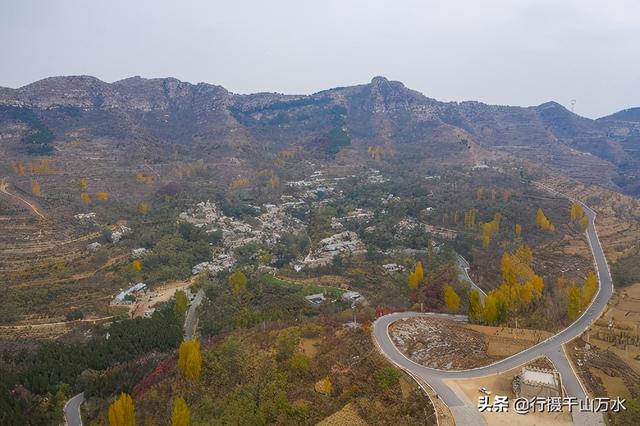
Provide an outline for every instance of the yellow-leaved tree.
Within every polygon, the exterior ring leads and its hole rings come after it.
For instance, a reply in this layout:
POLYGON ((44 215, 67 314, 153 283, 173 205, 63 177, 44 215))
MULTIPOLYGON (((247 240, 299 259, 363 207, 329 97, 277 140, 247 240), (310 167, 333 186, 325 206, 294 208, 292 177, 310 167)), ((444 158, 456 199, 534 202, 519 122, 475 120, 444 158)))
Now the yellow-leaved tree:
POLYGON ((575 202, 574 201, 571 205, 570 212, 570 216, 572 221, 574 221, 580 219, 584 216, 584 211, 582 207, 579 203, 575 202))
POLYGON ((468 297, 469 301, 469 308, 468 313, 469 319, 473 321, 477 321, 482 319, 483 308, 479 293, 477 289, 472 289, 469 293, 468 297))
POLYGON ((588 228, 589 222, 589 220, 587 216, 585 214, 580 220, 580 225, 582 230, 584 231, 588 228))
POLYGON ((423 266, 421 261, 418 261, 415 268, 415 272, 418 282, 419 283, 423 281, 424 277, 424 273, 423 266))
POLYGON ((32 194, 39 197, 42 195, 41 191, 41 187, 40 183, 36 180, 33 180, 31 183, 32 194))
POLYGON ((247 279, 246 275, 241 271, 236 271, 228 277, 228 281, 232 288, 232 293, 233 291, 234 296, 239 297, 246 292, 247 279))
POLYGON ((453 313, 458 312, 460 305, 460 298, 453 287, 449 285, 445 285, 444 290, 444 300, 448 310, 453 313))
POLYGON ((183 341, 180 346, 179 353, 178 366, 185 378, 192 381, 198 381, 201 374, 202 363, 200 345, 199 340, 194 340, 190 341, 183 341))
POLYGON ((579 317, 582 310, 582 303, 580 291, 578 287, 573 282, 571 286, 568 290, 567 295, 567 314, 570 320, 573 321, 579 317))
POLYGON ((119 397, 119 398, 110 405, 108 411, 108 417, 110 426, 135 426, 136 422, 135 417, 135 409, 133 400, 129 394, 122 392, 119 397))
POLYGON ((484 300, 484 305, 482 315, 483 320, 488 324, 492 324, 496 321, 498 313, 496 301, 494 294, 489 293, 484 300))
POLYGON ((411 272, 408 277, 407 282, 409 288, 412 289, 417 289, 418 287, 418 279, 416 274, 414 273, 416 272, 411 272))
POLYGON ((99 201, 108 201, 109 197, 109 193, 105 191, 101 191, 96 193, 96 196, 99 201))
POLYGON ((515 224, 514 229, 514 233, 515 231, 516 236, 520 237, 522 233, 522 225, 520 224, 515 224))
POLYGON ((143 201, 139 203, 137 209, 139 213, 143 215, 147 215, 148 214, 150 210, 150 206, 149 203, 143 201))
POLYGON ((186 313, 188 305, 188 299, 185 292, 183 290, 179 290, 175 292, 175 300, 174 311, 178 317, 183 318, 186 313))
POLYGON ((85 190, 88 188, 89 184, 89 180, 86 178, 81 178, 79 181, 79 186, 81 190, 85 190))
POLYGON ((137 272, 140 272, 142 268, 142 263, 139 259, 135 259, 132 263, 132 265, 133 269, 137 272))
POLYGON ((582 290, 582 306, 587 306, 591 301, 597 291, 598 285, 598 278, 594 272, 590 271, 587 275, 582 290))
POLYGON ((189 426, 191 418, 190 414, 190 410, 185 400, 181 397, 177 397, 175 400, 172 412, 171 419, 171 426, 189 426))
POLYGON ((548 219, 541 208, 540 207, 537 211, 536 218, 536 223, 541 229, 553 232, 555 231, 555 227, 548 219))
POLYGON ((83 192, 80 194, 80 198, 82 202, 88 205, 92 202, 91 198, 89 194, 85 192, 83 192))

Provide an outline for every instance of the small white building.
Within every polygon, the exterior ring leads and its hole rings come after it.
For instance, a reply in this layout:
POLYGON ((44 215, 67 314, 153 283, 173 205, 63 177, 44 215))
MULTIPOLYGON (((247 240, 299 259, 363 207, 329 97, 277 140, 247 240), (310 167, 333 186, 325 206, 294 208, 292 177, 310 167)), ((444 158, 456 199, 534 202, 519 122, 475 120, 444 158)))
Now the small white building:
POLYGON ((386 264, 382 265, 382 267, 386 272, 393 273, 402 272, 405 270, 405 266, 399 265, 395 263, 389 263, 391 264, 386 264))
POLYGON ((94 252, 98 250, 102 245, 102 244, 98 242, 94 242, 89 244, 88 243, 87 248, 88 250, 94 252))
POLYGON ((353 291, 348 291, 344 293, 341 296, 344 301, 356 302, 359 301, 362 297, 360 293, 353 291))
POLYGON ((324 294, 320 293, 316 294, 310 295, 309 296, 305 296, 305 299, 310 303, 314 305, 320 305, 326 301, 324 294))
POLYGON ((147 254, 148 250, 145 248, 137 248, 132 250, 132 257, 136 259, 142 258, 143 256, 147 254))
POLYGON ((131 303, 126 300, 127 296, 143 291, 146 291, 147 287, 148 286, 144 283, 141 282, 136 284, 128 289, 123 291, 116 295, 114 299, 114 303, 119 304, 126 304, 131 303))

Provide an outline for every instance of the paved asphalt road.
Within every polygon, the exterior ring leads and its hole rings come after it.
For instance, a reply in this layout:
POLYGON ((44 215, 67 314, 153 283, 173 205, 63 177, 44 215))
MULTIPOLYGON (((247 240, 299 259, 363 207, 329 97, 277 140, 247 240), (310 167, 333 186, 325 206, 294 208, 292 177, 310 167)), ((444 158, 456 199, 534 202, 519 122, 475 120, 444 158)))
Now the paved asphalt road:
MULTIPOLYGON (((473 402, 467 400, 463 401, 453 390, 443 382, 444 379, 473 378, 502 373, 520 366, 542 356, 547 356, 553 361, 561 376, 568 395, 584 399, 585 393, 563 352, 562 345, 579 336, 601 315, 613 293, 613 285, 608 266, 595 227, 595 212, 583 205, 585 212, 589 219, 589 224, 586 234, 592 252, 600 286, 592 302, 581 316, 570 326, 546 340, 539 343, 513 356, 487 366, 470 370, 448 371, 425 367, 410 360, 401 353, 392 342, 388 332, 389 325, 398 319, 427 315, 414 312, 395 313, 381 317, 374 322, 374 337, 380 349, 388 359, 401 368, 407 370, 428 383, 451 410, 457 425, 486 424, 473 402)), ((601 415, 574 413, 574 421, 578 424, 603 424, 601 415)))
MULTIPOLYGON (((67 426, 82 426, 82 421, 80 411, 80 407, 84 400, 84 393, 80 393, 68 400, 64 407, 64 415, 67 426)), ((184 340, 191 340, 194 338, 197 320, 196 319, 196 310, 203 300, 204 294, 204 290, 199 290, 194 299, 191 303, 185 319, 185 331, 184 340)))
POLYGON ((471 279, 469 275, 470 265, 468 261, 462 256, 458 254, 457 256, 458 260, 459 268, 459 278, 463 281, 465 281, 470 284, 471 287, 478 290, 481 302, 484 303, 484 298, 486 297, 486 293, 474 282, 471 279))
POLYGON ((200 289, 197 293, 190 305, 186 315, 184 327, 185 331, 184 340, 186 341, 193 340, 197 323, 196 312, 198 307, 201 303, 203 299, 204 295, 204 290, 200 289))
POLYGON ((82 426, 82 422, 80 412, 80 405, 85 401, 84 393, 80 393, 68 400, 64 407, 64 415, 66 422, 67 426, 82 426))

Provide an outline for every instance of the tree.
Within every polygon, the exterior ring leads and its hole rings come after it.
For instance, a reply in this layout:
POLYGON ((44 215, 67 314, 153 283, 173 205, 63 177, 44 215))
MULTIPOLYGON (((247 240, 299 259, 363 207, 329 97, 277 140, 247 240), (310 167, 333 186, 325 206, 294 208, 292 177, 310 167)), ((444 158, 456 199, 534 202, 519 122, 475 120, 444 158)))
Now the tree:
POLYGON ((588 228, 589 222, 589 220, 587 216, 585 214, 580 220, 580 225, 582 230, 584 231, 588 228))
POLYGON ((536 297, 540 297, 542 294, 545 285, 543 280, 542 277, 538 276, 539 275, 534 275, 531 280, 530 282, 533 288, 534 293, 536 297))
POLYGON ((501 275, 503 283, 509 286, 513 286, 517 284, 517 278, 514 266, 514 258, 510 254, 505 252, 501 259, 501 275))
POLYGON ((491 237, 498 232, 501 220, 501 215, 498 211, 494 216, 493 220, 482 225, 482 234, 483 248, 487 248, 490 243, 491 237))
POLYGON ((475 209, 470 209, 469 211, 465 212, 465 226, 468 228, 475 228, 476 224, 476 216, 477 210, 475 209))
POLYGON ((251 184, 250 183, 249 179, 245 178, 237 178, 231 182, 230 187, 231 190, 235 190, 242 189, 247 187, 251 184))
POLYGON ((522 305, 526 306, 530 304, 533 298, 534 290, 533 286, 531 282, 528 282, 519 286, 518 291, 518 295, 519 301, 522 305))
POLYGON ((584 211, 582 207, 579 203, 575 202, 572 202, 570 212, 571 221, 573 221, 581 219, 584 215, 584 211))
POLYGON ((232 287, 232 291, 235 297, 239 297, 246 291, 247 279, 246 275, 241 271, 236 271, 228 277, 228 282, 232 287))
POLYGON ((478 290, 474 288, 470 291, 468 296, 469 302, 469 310, 468 315, 471 320, 476 321, 482 319, 483 309, 480 297, 478 290))
POLYGON ((31 185, 32 194, 39 197, 42 195, 41 191, 41 187, 40 183, 36 180, 32 180, 31 185))
POLYGON ((573 282, 571 286, 568 290, 567 297, 567 314, 570 320, 573 321, 578 318, 580 314, 582 309, 581 296, 580 291, 576 285, 573 282))
POLYGON ((420 261, 418 261, 415 268, 415 272, 418 282, 419 283, 423 281, 424 277, 424 272, 422 264, 420 261))
POLYGON ((179 353, 178 366, 185 378, 192 381, 198 381, 200 378, 202 366, 202 360, 199 340, 194 340, 190 341, 183 341, 180 346, 179 353))
POLYGON ((522 225, 518 224, 515 224, 514 229, 515 233, 517 237, 520 237, 522 233, 522 225))
POLYGON ((289 327, 279 332, 276 343, 276 350, 277 348, 276 358, 281 361, 291 358, 294 353, 300 342, 300 333, 297 327, 289 327))
POLYGON ((147 175, 143 173, 140 172, 136 174, 136 182, 139 183, 151 184, 154 181, 153 176, 147 175))
POLYGON ((175 400, 173 409, 171 417, 171 426, 189 426, 191 422, 190 415, 190 410, 185 400, 181 397, 177 397, 175 400))
POLYGON ((376 382, 380 389, 387 390, 398 384, 401 374, 399 370, 393 367, 383 367, 374 372, 374 378, 376 382))
POLYGON ((309 357, 302 353, 294 353, 290 358, 287 363, 288 367, 295 376, 304 376, 308 374, 311 370, 312 363, 309 357))
POLYGON ((315 391, 324 395, 330 395, 333 391, 333 385, 331 379, 327 376, 322 379, 317 382, 316 382, 314 387, 315 391))
POLYGON ((540 207, 537 211, 536 218, 536 223, 541 229, 553 232, 555 231, 555 227, 548 219, 541 208, 540 207))
POLYGON ((101 191, 96 193, 96 196, 99 201, 108 201, 109 197, 109 193, 105 191, 101 191))
POLYGON ((139 259, 135 259, 134 261, 133 259, 132 265, 133 269, 137 272, 140 272, 142 268, 142 263, 139 259))
POLYGON ((523 265, 529 266, 533 260, 533 253, 531 249, 528 245, 524 244, 519 246, 516 250, 515 255, 516 259, 523 265))
POLYGON ((87 205, 91 204, 92 201, 90 196, 88 193, 84 192, 83 191, 80 195, 80 197, 81 201, 87 205))
POLYGON ((183 319, 186 313, 188 304, 188 300, 186 294, 183 290, 179 290, 175 292, 175 301, 174 310, 177 316, 183 319))
POLYGON ((483 313, 482 312, 483 320, 488 324, 492 324, 496 322, 498 315, 498 309, 495 296, 490 292, 485 298, 484 302, 483 313))
POLYGON ((591 301, 593 297, 597 291, 598 285, 598 278, 594 272, 590 271, 587 275, 582 290, 582 306, 587 306, 591 301))
POLYGON ((449 285, 445 285, 444 290, 444 300, 448 310, 453 313, 458 312, 460 305, 460 298, 453 287, 449 285))
POLYGON ((85 190, 88 188, 89 184, 89 182, 87 178, 81 178, 79 181, 79 185, 80 189, 84 191, 85 190))
POLYGON ((135 409, 133 400, 129 394, 123 392, 116 401, 109 406, 108 413, 108 417, 110 426, 135 426, 136 422, 135 417, 135 409))
POLYGON ((408 277, 407 281, 408 285, 409 288, 413 290, 417 289, 419 284, 418 278, 415 272, 411 272, 408 277))
POLYGON ((149 203, 143 201, 139 203, 137 209, 138 212, 143 215, 147 215, 148 214, 150 210, 150 206, 149 203))
POLYGON ((485 191, 483 187, 479 187, 481 188, 478 188, 476 193, 476 197, 478 201, 483 199, 484 195, 484 191, 485 191))
POLYGON ((279 186, 280 182, 280 180, 278 176, 274 173, 273 173, 269 179, 269 185, 271 188, 275 188, 279 186))

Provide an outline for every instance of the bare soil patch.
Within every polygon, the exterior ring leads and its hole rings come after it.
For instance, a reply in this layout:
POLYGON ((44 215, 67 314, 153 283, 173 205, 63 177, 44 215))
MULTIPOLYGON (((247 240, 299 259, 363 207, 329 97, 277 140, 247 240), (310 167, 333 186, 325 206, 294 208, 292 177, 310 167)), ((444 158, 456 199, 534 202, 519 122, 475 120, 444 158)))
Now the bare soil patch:
POLYGON ((480 367, 498 361, 521 351, 548 337, 550 333, 536 330, 518 329, 512 329, 504 327, 492 327, 468 324, 448 319, 427 317, 420 317, 397 321, 390 326, 390 335, 395 345, 408 357, 418 363, 429 367, 448 370, 456 370, 480 367))
MULTIPOLYGON (((478 401, 478 397, 483 395, 479 392, 479 387, 485 387, 491 392, 490 401, 492 402, 495 395, 508 396, 511 401, 515 397, 512 386, 512 382, 515 376, 520 373, 521 368, 519 367, 501 374, 471 379, 448 379, 443 381, 454 390, 458 396, 469 401, 473 405, 477 405, 478 401)), ((509 426, 518 426, 541 425, 539 426, 574 425, 570 412, 558 413, 539 413, 517 414, 511 410, 508 412, 490 412, 486 411, 481 414, 490 426, 502 425, 509 426)), ((544 358, 539 358, 528 365, 537 366, 547 366, 552 363, 544 358)))

